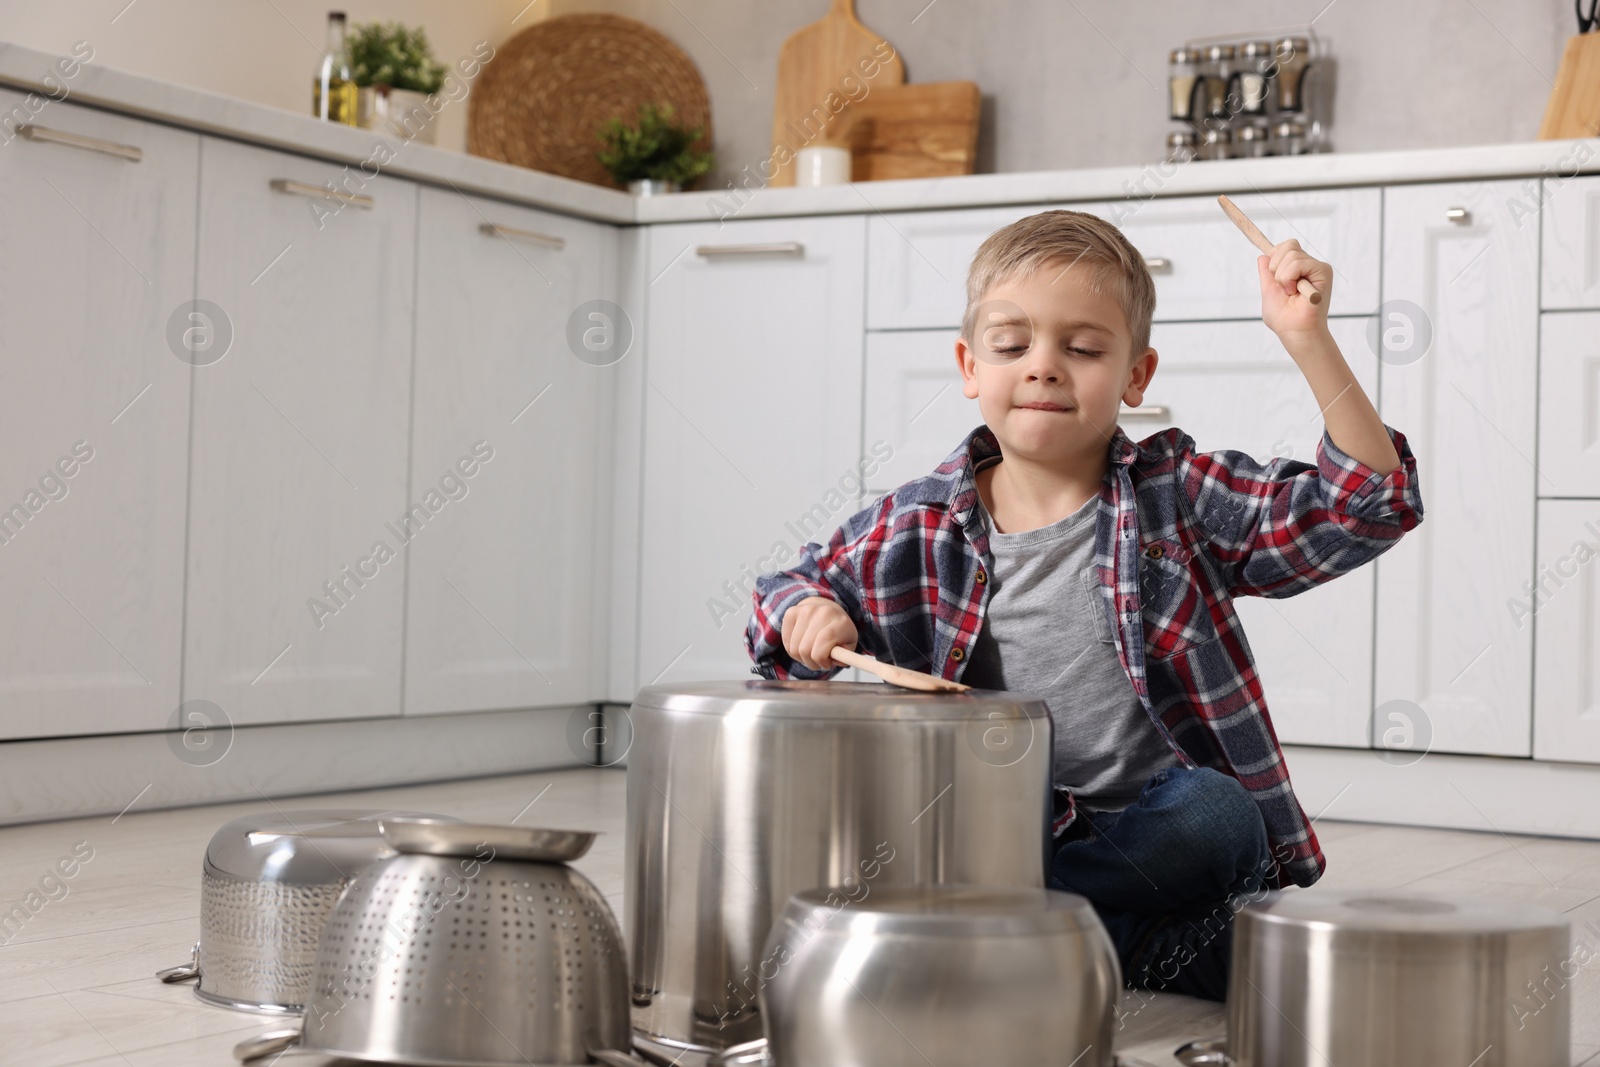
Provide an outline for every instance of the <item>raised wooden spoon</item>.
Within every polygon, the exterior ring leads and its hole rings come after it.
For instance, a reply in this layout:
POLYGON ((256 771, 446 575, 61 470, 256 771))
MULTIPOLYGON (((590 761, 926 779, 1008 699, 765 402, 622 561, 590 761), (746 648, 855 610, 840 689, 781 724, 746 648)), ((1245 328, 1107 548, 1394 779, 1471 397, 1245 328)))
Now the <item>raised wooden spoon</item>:
POLYGON ((879 661, 872 657, 835 645, 831 650, 832 657, 839 663, 860 668, 891 684, 915 690, 960 692, 971 690, 971 686, 879 661))
MULTIPOLYGON (((1262 253, 1270 255, 1274 248, 1273 244, 1227 195, 1218 195, 1218 201, 1223 210, 1241 231, 1262 253)), ((1307 278, 1302 277, 1297 280, 1297 289, 1300 294, 1306 296, 1311 304, 1316 305, 1321 303, 1323 295, 1307 278)))

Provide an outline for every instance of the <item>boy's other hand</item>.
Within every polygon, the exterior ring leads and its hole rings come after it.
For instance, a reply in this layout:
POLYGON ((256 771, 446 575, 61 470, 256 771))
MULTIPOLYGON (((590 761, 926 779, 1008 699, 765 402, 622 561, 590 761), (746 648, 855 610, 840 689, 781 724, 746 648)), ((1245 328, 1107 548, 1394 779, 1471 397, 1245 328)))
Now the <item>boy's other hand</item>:
POLYGON ((781 627, 781 635, 784 648, 791 658, 814 670, 825 670, 840 666, 831 659, 831 649, 837 645, 852 651, 857 645, 858 632, 848 613, 835 602, 825 597, 808 595, 785 611, 781 627))
POLYGON ((1313 258, 1303 250, 1296 239, 1288 239, 1274 246, 1271 255, 1261 255, 1257 258, 1263 305, 1263 321, 1280 339, 1294 336, 1316 334, 1326 330, 1333 280, 1333 270, 1330 264, 1313 258), (1300 277, 1306 277, 1323 296, 1321 304, 1313 305, 1308 298, 1297 291, 1297 282, 1300 277))

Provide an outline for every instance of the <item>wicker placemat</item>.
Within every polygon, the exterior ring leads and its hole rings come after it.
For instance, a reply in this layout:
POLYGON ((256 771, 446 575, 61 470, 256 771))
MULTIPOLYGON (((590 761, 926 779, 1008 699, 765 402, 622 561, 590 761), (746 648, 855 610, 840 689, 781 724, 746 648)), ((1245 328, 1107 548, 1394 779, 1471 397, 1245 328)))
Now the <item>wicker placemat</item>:
POLYGON ((671 103, 674 123, 691 129, 704 124, 704 134, 694 147, 705 150, 711 143, 710 104, 706 86, 693 60, 668 38, 642 22, 609 13, 562 15, 534 25, 501 46, 484 66, 470 93, 468 152, 485 157, 614 188, 618 186, 595 156, 604 147, 598 133, 610 118, 619 117, 630 126, 637 124, 640 103, 671 103))

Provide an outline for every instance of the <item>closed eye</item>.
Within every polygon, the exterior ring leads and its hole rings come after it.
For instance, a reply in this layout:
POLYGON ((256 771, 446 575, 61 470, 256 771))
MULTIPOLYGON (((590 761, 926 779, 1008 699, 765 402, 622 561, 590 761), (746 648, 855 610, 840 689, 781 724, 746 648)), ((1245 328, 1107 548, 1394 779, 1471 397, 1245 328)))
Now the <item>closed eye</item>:
POLYGON ((1068 351, 1089 357, 1097 357, 1104 354, 1103 352, 1074 347, 1068 347, 1068 351))

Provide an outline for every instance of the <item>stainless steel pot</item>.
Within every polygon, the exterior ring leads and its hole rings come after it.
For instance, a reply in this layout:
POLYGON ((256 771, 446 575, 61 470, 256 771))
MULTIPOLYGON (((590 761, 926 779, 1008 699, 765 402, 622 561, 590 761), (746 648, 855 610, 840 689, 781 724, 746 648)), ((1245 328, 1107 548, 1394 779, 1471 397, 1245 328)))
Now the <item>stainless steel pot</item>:
POLYGON ((195 995, 208 1003, 264 1014, 300 1013, 308 995, 317 946, 325 921, 348 881, 366 865, 396 853, 380 836, 380 819, 405 815, 451 821, 448 817, 404 812, 355 809, 305 809, 251 814, 227 822, 211 838, 202 864, 200 934, 189 963, 157 972, 157 977, 169 983, 198 979, 195 995))
MULTIPOLYGON (((305 1051, 377 1062, 462 1067, 640 1062, 630 1059, 626 964, 614 915, 593 883, 563 863, 541 861, 526 829, 462 825, 452 841, 449 826, 437 825, 385 835, 396 848, 419 848, 380 860, 357 875, 332 911, 317 952, 310 998, 300 1028, 271 1031, 236 1046, 237 1058, 248 1061, 298 1047, 305 1051), (496 841, 522 858, 500 858, 496 841)), ((572 843, 552 836, 549 858, 571 854, 572 843)))
POLYGON ((636 1046, 668 1061, 687 1048, 705 1053, 761 1037, 762 950, 774 920, 794 892, 830 885, 846 900, 890 886, 953 883, 1044 889, 1047 857, 1053 746, 1048 708, 1042 699, 988 690, 928 694, 875 683, 754 679, 643 687, 630 708, 633 733, 627 781, 626 901, 636 1046))
POLYGON ((1558 912, 1514 901, 1389 890, 1322 890, 1274 892, 1240 909, 1235 919, 1228 1004, 1227 1062, 1240 1067, 1410 1067, 1420 1064, 1471 1064, 1475 1067, 1566 1067, 1570 1062, 1571 981, 1575 968, 1569 953, 1570 922, 1558 912))
POLYGON ((764 957, 775 974, 760 993, 771 1059, 782 1067, 837 1067, 851 1063, 878 1067, 926 1067, 927 1063, 983 1064, 987 1067, 1032 1067, 1049 1063, 1112 1067, 1114 1010, 1123 982, 1113 943, 1090 903, 1079 895, 1049 890, 938 886, 875 889, 860 903, 840 906, 831 891, 818 889, 795 894, 772 929, 764 957))

